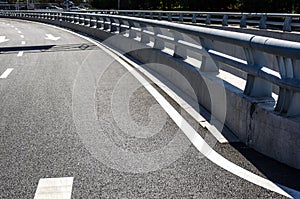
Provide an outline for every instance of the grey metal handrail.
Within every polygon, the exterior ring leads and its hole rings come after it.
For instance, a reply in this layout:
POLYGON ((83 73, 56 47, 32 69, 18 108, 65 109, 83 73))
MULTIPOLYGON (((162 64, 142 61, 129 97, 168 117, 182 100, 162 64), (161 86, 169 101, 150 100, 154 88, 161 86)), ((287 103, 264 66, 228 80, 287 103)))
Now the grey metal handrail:
POLYGON ((252 13, 230 12, 207 12, 185 11, 169 11, 147 10, 83 10, 79 11, 84 13, 107 14, 117 14, 119 15, 135 17, 151 19, 164 20, 182 23, 201 24, 205 25, 236 26, 243 28, 249 27, 253 28, 264 29, 276 30, 289 31, 300 31, 300 14, 274 13, 252 13))
POLYGON ((242 71, 247 74, 246 85, 244 92, 245 95, 259 99, 271 97, 273 84, 279 87, 278 99, 274 110, 283 115, 292 116, 300 116, 300 43, 247 34, 214 29, 196 26, 192 26, 164 21, 153 20, 142 18, 106 14, 102 14, 75 12, 57 12, 53 11, 49 12, 27 11, 0 11, 0 16, 21 18, 32 20, 40 20, 51 23, 52 22, 69 23, 115 34, 137 41, 158 50, 170 49, 174 58, 184 60, 190 56, 201 61, 200 72, 218 72, 220 63, 242 71))

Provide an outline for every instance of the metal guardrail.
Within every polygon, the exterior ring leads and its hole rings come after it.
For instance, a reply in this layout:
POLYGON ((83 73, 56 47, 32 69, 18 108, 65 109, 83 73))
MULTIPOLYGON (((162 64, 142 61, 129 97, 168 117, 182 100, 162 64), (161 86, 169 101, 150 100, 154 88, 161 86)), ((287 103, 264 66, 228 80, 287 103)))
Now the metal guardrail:
POLYGON ((84 10, 79 12, 82 12, 86 13, 105 14, 116 14, 126 16, 136 17, 150 19, 163 20, 181 23, 183 23, 209 25, 232 26, 243 28, 251 27, 252 28, 263 29, 278 30, 291 32, 292 31, 300 31, 300 14, 294 14, 272 13, 250 13, 228 12, 204 12, 182 11, 166 11, 132 10, 84 10))
POLYGON ((201 61, 200 72, 219 72, 219 64, 224 64, 235 69, 241 70, 247 74, 246 85, 243 93, 247 96, 259 99, 271 98, 272 94, 272 88, 274 84, 279 87, 278 99, 274 111, 286 116, 300 116, 300 43, 241 33, 212 29, 208 28, 148 19, 116 15, 104 14, 96 14, 77 12, 62 12, 14 11, 0 11, 0 16, 5 17, 42 21, 52 23, 67 23, 82 26, 96 30, 108 32, 132 39, 154 49, 163 50, 167 49, 171 51, 174 58, 182 60, 192 57, 201 61))

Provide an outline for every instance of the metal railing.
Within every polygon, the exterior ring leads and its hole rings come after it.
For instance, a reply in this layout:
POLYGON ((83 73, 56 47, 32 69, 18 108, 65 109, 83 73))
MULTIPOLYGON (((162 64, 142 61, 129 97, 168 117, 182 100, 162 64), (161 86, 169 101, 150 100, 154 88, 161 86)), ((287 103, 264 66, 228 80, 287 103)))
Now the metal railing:
POLYGON ((184 60, 192 57, 199 60, 200 66, 193 66, 203 72, 218 72, 220 64, 242 71, 247 74, 246 85, 243 93, 247 96, 259 99, 264 99, 272 97, 272 89, 275 84, 279 88, 278 97, 274 111, 286 116, 300 116, 300 43, 259 36, 248 34, 212 29, 208 28, 148 19, 116 15, 104 14, 97 14, 77 12, 41 12, 33 11, 29 12, 21 11, 1 11, 0 16, 4 17, 17 18, 40 21, 57 24, 71 24, 84 27, 91 30, 103 31, 130 39, 158 50, 171 52, 173 59, 177 59, 184 60))
POLYGON ((208 25, 219 25, 225 27, 229 26, 233 26, 242 28, 246 28, 248 27, 260 29, 278 30, 291 32, 292 31, 300 31, 300 14, 269 13, 251 13, 229 12, 204 12, 182 11, 166 11, 132 10, 85 10, 79 12, 82 12, 86 13, 105 14, 116 14, 126 16, 136 17, 150 19, 163 20, 181 23, 197 24, 208 25))

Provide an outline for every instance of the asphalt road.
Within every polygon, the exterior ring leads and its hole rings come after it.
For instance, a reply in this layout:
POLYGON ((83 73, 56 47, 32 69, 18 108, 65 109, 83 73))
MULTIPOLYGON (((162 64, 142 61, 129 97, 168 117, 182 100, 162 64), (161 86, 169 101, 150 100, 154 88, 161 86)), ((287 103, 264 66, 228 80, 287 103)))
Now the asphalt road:
MULTIPOLYGON (((276 198, 284 198, 283 195, 257 185, 226 170, 226 165, 220 166, 207 158, 195 147, 155 98, 126 68, 93 42, 61 29, 37 23, 6 19, 0 19, 0 173, 0 198, 34 198, 38 188, 40 179, 51 178, 72 177, 72 198, 276 198)), ((233 163, 257 175, 276 183, 300 191, 300 172, 281 164, 253 151, 240 143, 220 144, 177 104, 155 85, 150 82, 167 100, 210 145, 214 150, 233 163)))

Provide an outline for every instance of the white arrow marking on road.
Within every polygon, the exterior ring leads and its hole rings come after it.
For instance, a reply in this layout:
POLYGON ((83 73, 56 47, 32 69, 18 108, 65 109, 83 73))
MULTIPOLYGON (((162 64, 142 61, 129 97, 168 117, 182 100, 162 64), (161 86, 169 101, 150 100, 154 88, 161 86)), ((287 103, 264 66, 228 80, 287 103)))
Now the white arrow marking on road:
POLYGON ((0 36, 0 43, 2 43, 8 41, 10 40, 5 38, 7 37, 5 36, 0 36))
POLYGON ((60 39, 60 37, 56 37, 51 34, 46 34, 46 35, 45 39, 49 40, 58 41, 56 40, 60 39))

